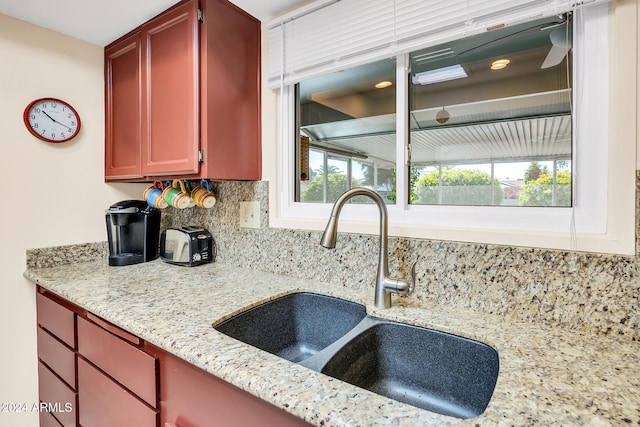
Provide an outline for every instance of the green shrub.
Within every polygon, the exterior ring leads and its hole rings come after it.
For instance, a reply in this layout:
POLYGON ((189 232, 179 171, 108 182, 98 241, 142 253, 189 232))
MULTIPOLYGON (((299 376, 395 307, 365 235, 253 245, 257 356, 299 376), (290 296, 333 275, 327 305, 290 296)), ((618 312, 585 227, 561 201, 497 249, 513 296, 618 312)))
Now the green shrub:
MULTIPOLYGON (((553 188, 553 175, 550 173, 543 173, 537 179, 526 182, 520 194, 519 202, 520 206, 552 206, 553 188)), ((556 206, 571 206, 571 172, 568 170, 561 170, 556 172, 556 206)))
POLYGON ((416 192, 419 204, 477 205, 499 205, 503 200, 504 192, 498 179, 494 178, 493 189, 491 185, 491 175, 479 170, 447 169, 442 171, 442 189, 439 186, 439 172, 436 170, 420 178, 416 186, 416 192), (439 200, 440 191, 442 191, 442 201, 439 200))

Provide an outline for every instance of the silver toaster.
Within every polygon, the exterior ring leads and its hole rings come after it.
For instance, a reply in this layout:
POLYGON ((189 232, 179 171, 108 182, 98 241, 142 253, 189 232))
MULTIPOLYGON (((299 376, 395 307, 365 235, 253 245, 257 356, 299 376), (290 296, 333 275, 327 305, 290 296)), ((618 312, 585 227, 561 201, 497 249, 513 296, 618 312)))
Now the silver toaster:
POLYGON ((161 259, 169 263, 186 266, 194 266, 211 262, 215 259, 215 245, 211 233, 207 230, 201 227, 193 226, 186 226, 181 228, 172 228, 164 230, 161 235, 160 242, 160 253, 161 259))

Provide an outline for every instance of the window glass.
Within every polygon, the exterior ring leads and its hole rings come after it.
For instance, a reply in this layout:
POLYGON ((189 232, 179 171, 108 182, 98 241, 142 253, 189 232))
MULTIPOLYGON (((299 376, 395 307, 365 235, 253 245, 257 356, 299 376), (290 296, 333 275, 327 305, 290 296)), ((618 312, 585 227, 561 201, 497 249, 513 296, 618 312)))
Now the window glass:
MULTIPOLYGON (((408 87, 409 92, 411 167, 407 182, 400 187, 409 192, 409 203, 481 206, 571 206, 572 171, 571 16, 567 14, 491 31, 482 34, 414 52, 410 56, 411 68, 408 87)), ((395 60, 388 59, 303 81, 296 86, 296 104, 298 132, 297 162, 301 171, 296 182, 296 201, 331 203, 347 189, 361 186, 377 190, 389 204, 396 202, 396 117, 395 60)))
POLYGON ((416 204, 519 206, 571 206, 572 156, 571 69, 571 16, 565 15, 487 32, 479 35, 411 53, 410 98, 410 128, 411 162, 410 202, 416 204))
MULTIPOLYGON (((301 172, 297 178, 297 188, 296 201, 332 203, 346 190, 356 187, 365 187, 375 190, 389 203, 394 203, 395 186, 394 174, 396 159, 396 118, 395 59, 389 59, 303 81, 296 86, 296 104, 298 131, 297 163, 301 172)), ((358 203, 360 198, 351 199, 358 203)))

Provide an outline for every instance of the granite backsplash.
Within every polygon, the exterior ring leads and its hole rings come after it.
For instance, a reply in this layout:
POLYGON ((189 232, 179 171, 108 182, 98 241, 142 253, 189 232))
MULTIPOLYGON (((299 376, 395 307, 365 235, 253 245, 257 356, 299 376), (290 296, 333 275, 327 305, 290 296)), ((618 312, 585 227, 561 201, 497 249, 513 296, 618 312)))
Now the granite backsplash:
MULTIPOLYGON (((639 257, 429 240, 389 237, 390 274, 405 278, 410 262, 418 260, 416 293, 409 298, 398 299, 396 303, 407 305, 418 304, 422 301, 462 306, 526 321, 539 322, 605 335, 617 335, 624 340, 640 340, 640 323, 638 265, 639 257)), ((191 208, 181 211, 170 209, 163 211, 162 228, 194 224, 205 226, 210 230, 217 245, 217 262, 330 283, 337 286, 365 289, 370 288, 372 299, 377 263, 378 236, 342 233, 335 250, 326 250, 319 245, 321 232, 274 228, 268 228, 268 182, 219 182, 214 184, 218 202, 212 209, 191 208), (261 229, 243 229, 239 227, 239 201, 260 201, 261 213, 261 229)), ((106 256, 107 245, 103 242, 92 245, 75 245, 56 249, 55 256, 41 256, 46 249, 27 251, 28 267, 44 267, 48 265, 81 261, 98 256, 106 256), (53 260, 44 264, 43 259, 53 260)), ((640 204, 636 196, 636 231, 640 216, 640 204)), ((635 181, 640 183, 640 171, 635 181)))

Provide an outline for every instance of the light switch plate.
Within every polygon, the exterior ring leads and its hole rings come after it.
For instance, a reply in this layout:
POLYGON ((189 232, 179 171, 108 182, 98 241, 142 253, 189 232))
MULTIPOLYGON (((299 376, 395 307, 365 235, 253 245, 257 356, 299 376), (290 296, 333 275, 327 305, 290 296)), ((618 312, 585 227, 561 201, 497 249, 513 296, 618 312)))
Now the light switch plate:
POLYGON ((260 228, 260 201, 246 201, 244 202, 240 202, 240 228, 260 228))

